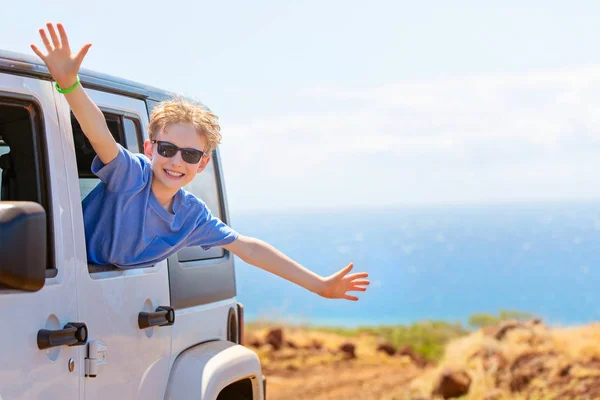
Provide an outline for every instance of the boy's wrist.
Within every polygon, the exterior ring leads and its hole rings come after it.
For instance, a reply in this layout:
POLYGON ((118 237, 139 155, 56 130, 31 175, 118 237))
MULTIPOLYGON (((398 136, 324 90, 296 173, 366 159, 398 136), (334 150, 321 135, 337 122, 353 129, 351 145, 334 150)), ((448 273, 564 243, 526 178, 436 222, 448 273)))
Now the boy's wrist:
POLYGON ((321 276, 317 276, 317 278, 315 282, 314 287, 310 288, 312 292, 320 296, 323 296, 324 291, 325 293, 326 283, 325 278, 321 276))
POLYGON ((56 83, 61 90, 65 90, 71 88, 77 84, 79 79, 77 75, 73 78, 69 78, 58 80, 56 80, 56 83))

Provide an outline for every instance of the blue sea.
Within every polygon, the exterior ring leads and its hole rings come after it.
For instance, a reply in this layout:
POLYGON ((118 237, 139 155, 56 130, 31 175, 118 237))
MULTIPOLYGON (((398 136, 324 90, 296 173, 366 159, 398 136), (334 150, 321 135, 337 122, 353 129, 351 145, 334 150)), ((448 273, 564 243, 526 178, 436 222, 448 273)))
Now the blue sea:
POLYGON ((497 313, 501 310, 517 310, 532 313, 552 325, 576 325, 600 320, 600 201, 590 202, 471 205, 316 211, 233 213, 231 225, 243 234, 265 240, 306 267, 322 275, 329 275, 353 261, 355 271, 368 271, 372 283, 366 293, 359 293, 359 302, 324 299, 280 278, 236 259, 237 298, 244 306, 247 320, 265 319, 297 323, 353 327, 365 325, 404 324, 425 320, 438 320, 466 323, 472 313, 497 313))

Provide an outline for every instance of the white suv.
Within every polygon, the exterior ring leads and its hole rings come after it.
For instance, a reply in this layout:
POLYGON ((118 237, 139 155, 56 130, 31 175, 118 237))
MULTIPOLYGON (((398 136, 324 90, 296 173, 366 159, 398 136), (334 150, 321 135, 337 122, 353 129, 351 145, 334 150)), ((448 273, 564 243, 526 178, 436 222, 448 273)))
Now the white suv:
MULTIPOLYGON (((206 252, 199 247, 186 248, 168 259, 150 267, 124 270, 110 265, 87 265, 81 201, 99 180, 89 170, 95 154, 63 97, 57 93, 45 66, 32 57, 0 50, 0 398, 4 400, 21 399, 177 399, 246 399, 261 400, 265 398, 265 383, 257 355, 241 345, 243 325, 243 308, 235 299, 236 292, 233 256, 219 247, 206 252)), ((157 102, 174 95, 164 91, 82 69, 80 78, 90 96, 103 112, 110 130, 117 141, 133 152, 141 152, 147 133, 149 112, 157 102)), ((186 189, 204 200, 215 215, 228 222, 222 167, 217 151, 207 168, 186 189)))

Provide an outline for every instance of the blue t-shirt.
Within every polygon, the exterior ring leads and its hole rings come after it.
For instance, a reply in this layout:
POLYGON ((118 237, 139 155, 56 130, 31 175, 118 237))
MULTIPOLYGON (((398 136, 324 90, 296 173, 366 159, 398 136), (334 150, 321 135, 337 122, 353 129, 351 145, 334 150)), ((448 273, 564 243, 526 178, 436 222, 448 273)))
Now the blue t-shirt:
POLYGON ((92 163, 92 172, 102 180, 82 201, 88 262, 95 264, 113 264, 122 268, 128 268, 148 266, 165 259, 186 246, 201 246, 206 250, 214 246, 222 246, 232 242, 239 236, 236 232, 210 213, 204 202, 181 188, 174 197, 172 214, 160 205, 151 189, 152 173, 150 160, 141 154, 133 154, 119 145, 119 152, 116 158, 106 165, 96 156, 92 163))

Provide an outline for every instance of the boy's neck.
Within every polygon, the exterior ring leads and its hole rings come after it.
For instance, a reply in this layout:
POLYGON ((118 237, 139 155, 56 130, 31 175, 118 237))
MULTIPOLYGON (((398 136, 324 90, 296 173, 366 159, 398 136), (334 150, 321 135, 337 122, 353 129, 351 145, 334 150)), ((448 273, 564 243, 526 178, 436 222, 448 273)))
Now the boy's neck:
POLYGON ((175 194, 180 190, 166 187, 155 180, 153 180, 151 186, 151 190, 161 206, 167 210, 167 211, 172 212, 172 207, 175 194))

